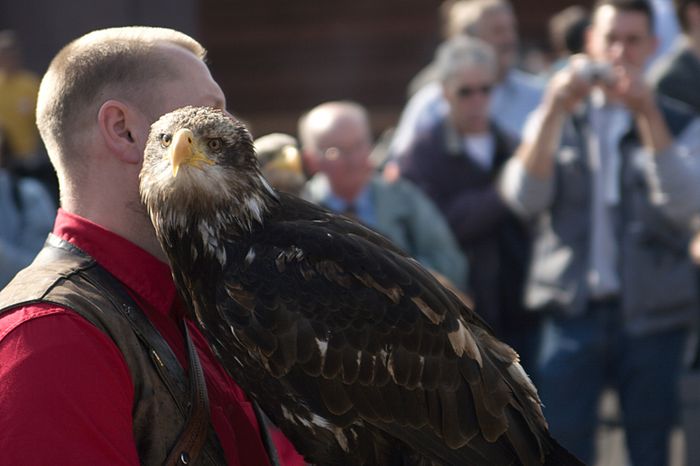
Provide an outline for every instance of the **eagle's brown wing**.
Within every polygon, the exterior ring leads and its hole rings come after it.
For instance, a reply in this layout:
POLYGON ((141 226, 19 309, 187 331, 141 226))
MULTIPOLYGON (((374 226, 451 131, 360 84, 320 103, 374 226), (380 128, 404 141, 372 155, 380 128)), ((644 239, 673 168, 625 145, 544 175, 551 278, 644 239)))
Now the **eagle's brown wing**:
MULTIPOLYGON (((377 435, 395 437, 422 455, 447 464, 494 465, 541 464, 548 448, 545 424, 534 389, 516 362, 517 356, 510 348, 496 340, 469 309, 414 260, 407 257, 373 232, 294 198, 283 196, 280 204, 268 218, 264 227, 243 240, 236 238, 227 249, 229 265, 222 280, 199 277, 215 289, 215 310, 200 302, 198 316, 214 350, 244 388, 251 392, 305 453, 320 448, 308 436, 309 426, 319 429, 325 422, 345 429, 325 439, 333 438, 340 451, 371 447, 361 428, 370 427, 377 435), (262 382, 271 375, 277 384, 262 382), (304 434, 288 432, 298 426, 304 434)), ((379 458, 380 454, 365 451, 366 458, 379 458)))

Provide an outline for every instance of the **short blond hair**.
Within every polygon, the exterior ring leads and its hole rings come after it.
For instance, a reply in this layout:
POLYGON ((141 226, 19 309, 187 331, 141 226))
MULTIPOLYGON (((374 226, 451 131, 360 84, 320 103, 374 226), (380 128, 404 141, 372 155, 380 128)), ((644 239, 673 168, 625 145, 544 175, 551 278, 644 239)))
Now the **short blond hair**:
POLYGON ((148 104, 154 92, 149 88, 155 81, 166 78, 171 79, 179 72, 166 58, 164 46, 176 46, 187 50, 203 60, 207 51, 197 41, 185 34, 171 29, 150 27, 132 26, 93 31, 69 43, 52 60, 41 82, 37 100, 36 115, 37 126, 57 171, 66 161, 66 154, 76 151, 70 135, 94 118, 103 102, 111 98, 122 98, 143 108, 148 104))

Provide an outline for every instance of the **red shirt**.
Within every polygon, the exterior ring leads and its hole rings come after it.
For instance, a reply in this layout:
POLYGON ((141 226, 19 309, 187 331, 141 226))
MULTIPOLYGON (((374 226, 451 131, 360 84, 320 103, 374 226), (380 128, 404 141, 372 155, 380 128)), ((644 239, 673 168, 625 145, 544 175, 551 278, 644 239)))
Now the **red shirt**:
MULTIPOLYGON (((0 316, 0 447, 2 464, 43 465, 138 465, 139 461, 132 432, 133 385, 128 367, 121 353, 110 338, 86 320, 69 309, 45 303, 15 309, 0 316)), ((129 293, 165 339, 182 365, 188 368, 184 339, 178 327, 182 307, 167 265, 129 241, 82 218, 59 209, 53 233, 84 250, 125 285, 129 293)), ((203 366, 209 394, 212 424, 221 442, 228 464, 245 466, 269 464, 259 433, 258 424, 249 400, 216 360, 194 323, 189 322, 189 329, 203 366)), ((300 457, 292 455, 292 464, 303 464, 300 457)), ((289 447, 284 437, 279 443, 284 451, 289 447)))

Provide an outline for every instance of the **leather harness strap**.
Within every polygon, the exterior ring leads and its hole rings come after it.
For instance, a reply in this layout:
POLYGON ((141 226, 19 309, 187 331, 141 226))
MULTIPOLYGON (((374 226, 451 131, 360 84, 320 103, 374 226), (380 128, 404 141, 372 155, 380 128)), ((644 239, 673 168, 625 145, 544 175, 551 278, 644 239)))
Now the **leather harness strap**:
POLYGON ((186 465, 195 461, 206 442, 210 417, 209 401, 204 373, 196 349, 191 339, 186 322, 183 318, 184 333, 187 347, 189 364, 190 394, 190 410, 187 423, 165 462, 164 466, 186 465))
MULTIPOLYGON (((205 449, 210 431, 210 409, 204 372, 185 320, 182 323, 189 364, 189 393, 184 383, 185 375, 182 367, 166 342, 142 312, 138 308, 121 284, 84 252, 70 243, 50 234, 46 242, 46 247, 52 247, 83 258, 89 259, 91 266, 81 268, 84 279, 103 291, 114 307, 129 323, 132 330, 148 349, 152 360, 163 381, 182 411, 188 410, 187 421, 183 428, 163 465, 168 466, 195 464, 199 456, 203 455, 209 456, 205 449), (185 396, 187 401, 183 403, 185 396)), ((259 408, 254 404, 256 416, 261 429, 262 439, 267 451, 272 466, 276 466, 280 464, 276 449, 259 408)), ((45 248, 43 254, 49 254, 50 249, 45 248)))

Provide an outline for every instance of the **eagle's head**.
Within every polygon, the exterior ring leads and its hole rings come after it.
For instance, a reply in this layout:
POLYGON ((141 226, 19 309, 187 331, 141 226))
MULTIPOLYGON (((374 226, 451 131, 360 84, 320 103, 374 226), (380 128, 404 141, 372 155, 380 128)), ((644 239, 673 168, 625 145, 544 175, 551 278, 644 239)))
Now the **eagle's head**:
POLYGON ((175 229, 185 229, 192 226, 208 229, 213 233, 224 230, 231 231, 232 224, 240 230, 250 231, 256 223, 262 223, 266 211, 276 195, 260 173, 250 134, 242 124, 220 109, 187 106, 165 114, 152 125, 145 150, 142 170, 140 176, 140 190, 141 196, 157 229, 165 224, 175 229))

